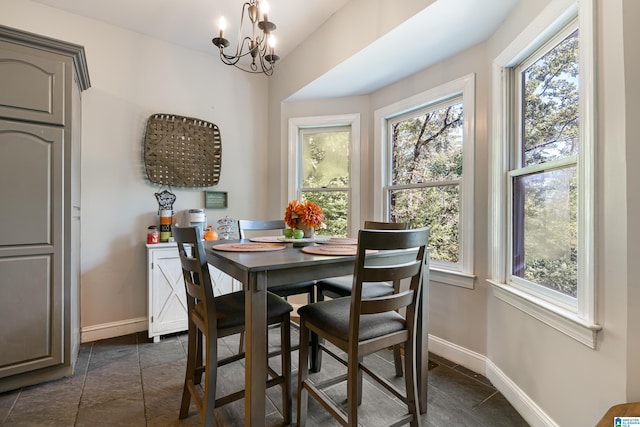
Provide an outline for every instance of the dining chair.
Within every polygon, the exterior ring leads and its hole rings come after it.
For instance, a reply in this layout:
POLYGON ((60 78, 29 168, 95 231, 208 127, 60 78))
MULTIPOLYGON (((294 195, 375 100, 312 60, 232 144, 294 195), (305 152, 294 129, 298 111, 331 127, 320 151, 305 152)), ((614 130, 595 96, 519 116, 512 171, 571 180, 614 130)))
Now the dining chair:
MULTIPOLYGON (((315 301, 315 281, 304 281, 290 284, 281 285, 269 288, 269 291, 286 299, 288 297, 293 295, 306 294, 308 304, 315 301)), ((241 239, 250 239, 249 232, 278 230, 279 231, 284 230, 286 226, 283 220, 239 220, 238 223, 239 234, 241 239)))
POLYGON ((305 423, 309 396, 319 401, 324 408, 344 426, 358 426, 358 408, 362 395, 362 371, 366 373, 397 399, 406 404, 408 412, 387 425, 409 424, 414 427, 420 425, 417 397, 416 338, 418 313, 417 309, 422 291, 426 249, 429 233, 429 227, 412 230, 359 230, 353 288, 350 296, 309 304, 299 309, 301 340, 308 339, 310 333, 316 333, 346 353, 346 361, 330 350, 326 353, 347 365, 347 413, 328 394, 323 392, 325 386, 333 386, 340 380, 344 381, 344 376, 337 379, 323 379, 323 384, 317 384, 310 380, 308 367, 309 347, 301 347, 299 353, 298 380, 298 426, 303 427, 305 423), (401 343, 404 348, 405 390, 404 394, 387 380, 364 365, 364 356, 401 343), (395 281, 410 278, 409 288, 400 292, 368 299, 362 295, 367 282, 395 281), (414 258, 400 264, 385 264, 384 256, 377 257, 375 265, 370 265, 366 261, 368 251, 400 250, 402 249, 416 249, 414 258), (397 310, 406 309, 406 315, 402 316, 397 310))
MULTIPOLYGON (((180 420, 188 416, 191 399, 194 401, 204 426, 215 425, 215 408, 242 398, 245 394, 245 389, 216 398, 216 387, 218 368, 244 358, 245 353, 241 352, 225 358, 218 358, 218 339, 245 331, 245 296, 243 291, 234 292, 214 297, 211 279, 202 240, 198 236, 196 227, 181 227, 173 226, 172 232, 178 247, 185 285, 188 314, 188 340, 186 373, 179 416, 180 420), (202 378, 204 372, 204 384, 202 378)), ((279 324, 281 329, 281 373, 277 374, 267 363, 268 374, 267 387, 278 385, 282 386, 282 411, 285 424, 290 424, 292 415, 291 400, 290 314, 293 307, 280 296, 267 292, 267 325, 279 324)))
MULTIPOLYGON (((352 294, 353 279, 353 275, 349 275, 319 280, 316 283, 317 301, 323 301, 325 297, 336 298, 348 296, 352 294)), ((383 282, 373 282, 365 284, 363 288, 363 296, 369 298, 380 296, 385 296, 399 291, 399 280, 395 283, 383 282)), ((409 228, 409 223, 399 222, 364 221, 364 229, 389 230, 405 230, 409 228)), ((322 360, 321 343, 315 342, 318 337, 312 336, 312 355, 311 368, 312 372, 317 372, 321 370, 322 360)), ((403 375, 401 351, 398 345, 394 349, 394 363, 397 377, 401 377, 403 375)))

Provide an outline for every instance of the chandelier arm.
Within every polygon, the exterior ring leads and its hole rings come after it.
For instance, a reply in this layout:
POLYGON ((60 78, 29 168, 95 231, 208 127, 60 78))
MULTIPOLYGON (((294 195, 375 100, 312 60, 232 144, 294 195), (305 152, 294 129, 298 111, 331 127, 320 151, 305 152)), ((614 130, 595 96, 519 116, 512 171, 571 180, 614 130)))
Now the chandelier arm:
POLYGON ((223 63, 227 65, 236 65, 242 57, 237 57, 224 54, 224 53, 221 49, 220 52, 220 58, 223 63))

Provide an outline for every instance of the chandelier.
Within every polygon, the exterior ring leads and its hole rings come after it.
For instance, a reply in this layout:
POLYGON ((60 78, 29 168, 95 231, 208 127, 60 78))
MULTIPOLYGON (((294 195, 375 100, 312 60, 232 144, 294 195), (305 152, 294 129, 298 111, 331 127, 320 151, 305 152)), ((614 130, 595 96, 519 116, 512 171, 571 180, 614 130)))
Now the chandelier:
POLYGON ((250 0, 243 5, 235 53, 231 54, 225 53, 225 48, 230 47, 230 42, 223 36, 226 28, 226 21, 223 15, 219 21, 219 37, 212 38, 212 43, 219 48, 220 56, 223 63, 234 66, 246 72, 253 73, 263 73, 269 76, 273 74, 275 64, 280 58, 275 53, 275 38, 271 33, 276 30, 276 25, 268 20, 268 5, 266 1, 250 0), (245 19, 245 13, 251 22, 251 35, 243 35, 243 27, 245 19), (248 60, 243 60, 246 56, 251 62, 247 64, 248 60))

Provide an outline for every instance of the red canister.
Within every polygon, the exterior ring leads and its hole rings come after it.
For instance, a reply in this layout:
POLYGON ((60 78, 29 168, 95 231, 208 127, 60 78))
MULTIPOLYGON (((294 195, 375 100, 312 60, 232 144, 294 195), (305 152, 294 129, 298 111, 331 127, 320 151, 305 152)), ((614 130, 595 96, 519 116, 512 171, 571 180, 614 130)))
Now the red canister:
POLYGON ((148 227, 147 238, 147 244, 155 244, 159 243, 160 237, 159 231, 157 226, 153 225, 148 227))

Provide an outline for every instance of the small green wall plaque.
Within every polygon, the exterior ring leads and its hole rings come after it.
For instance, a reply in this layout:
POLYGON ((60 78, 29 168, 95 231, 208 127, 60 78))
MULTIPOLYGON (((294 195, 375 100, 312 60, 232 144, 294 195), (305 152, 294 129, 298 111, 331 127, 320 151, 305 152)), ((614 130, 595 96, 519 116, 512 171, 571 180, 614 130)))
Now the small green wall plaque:
POLYGON ((227 208, 227 192, 205 191, 205 208, 212 209, 218 209, 227 208))

